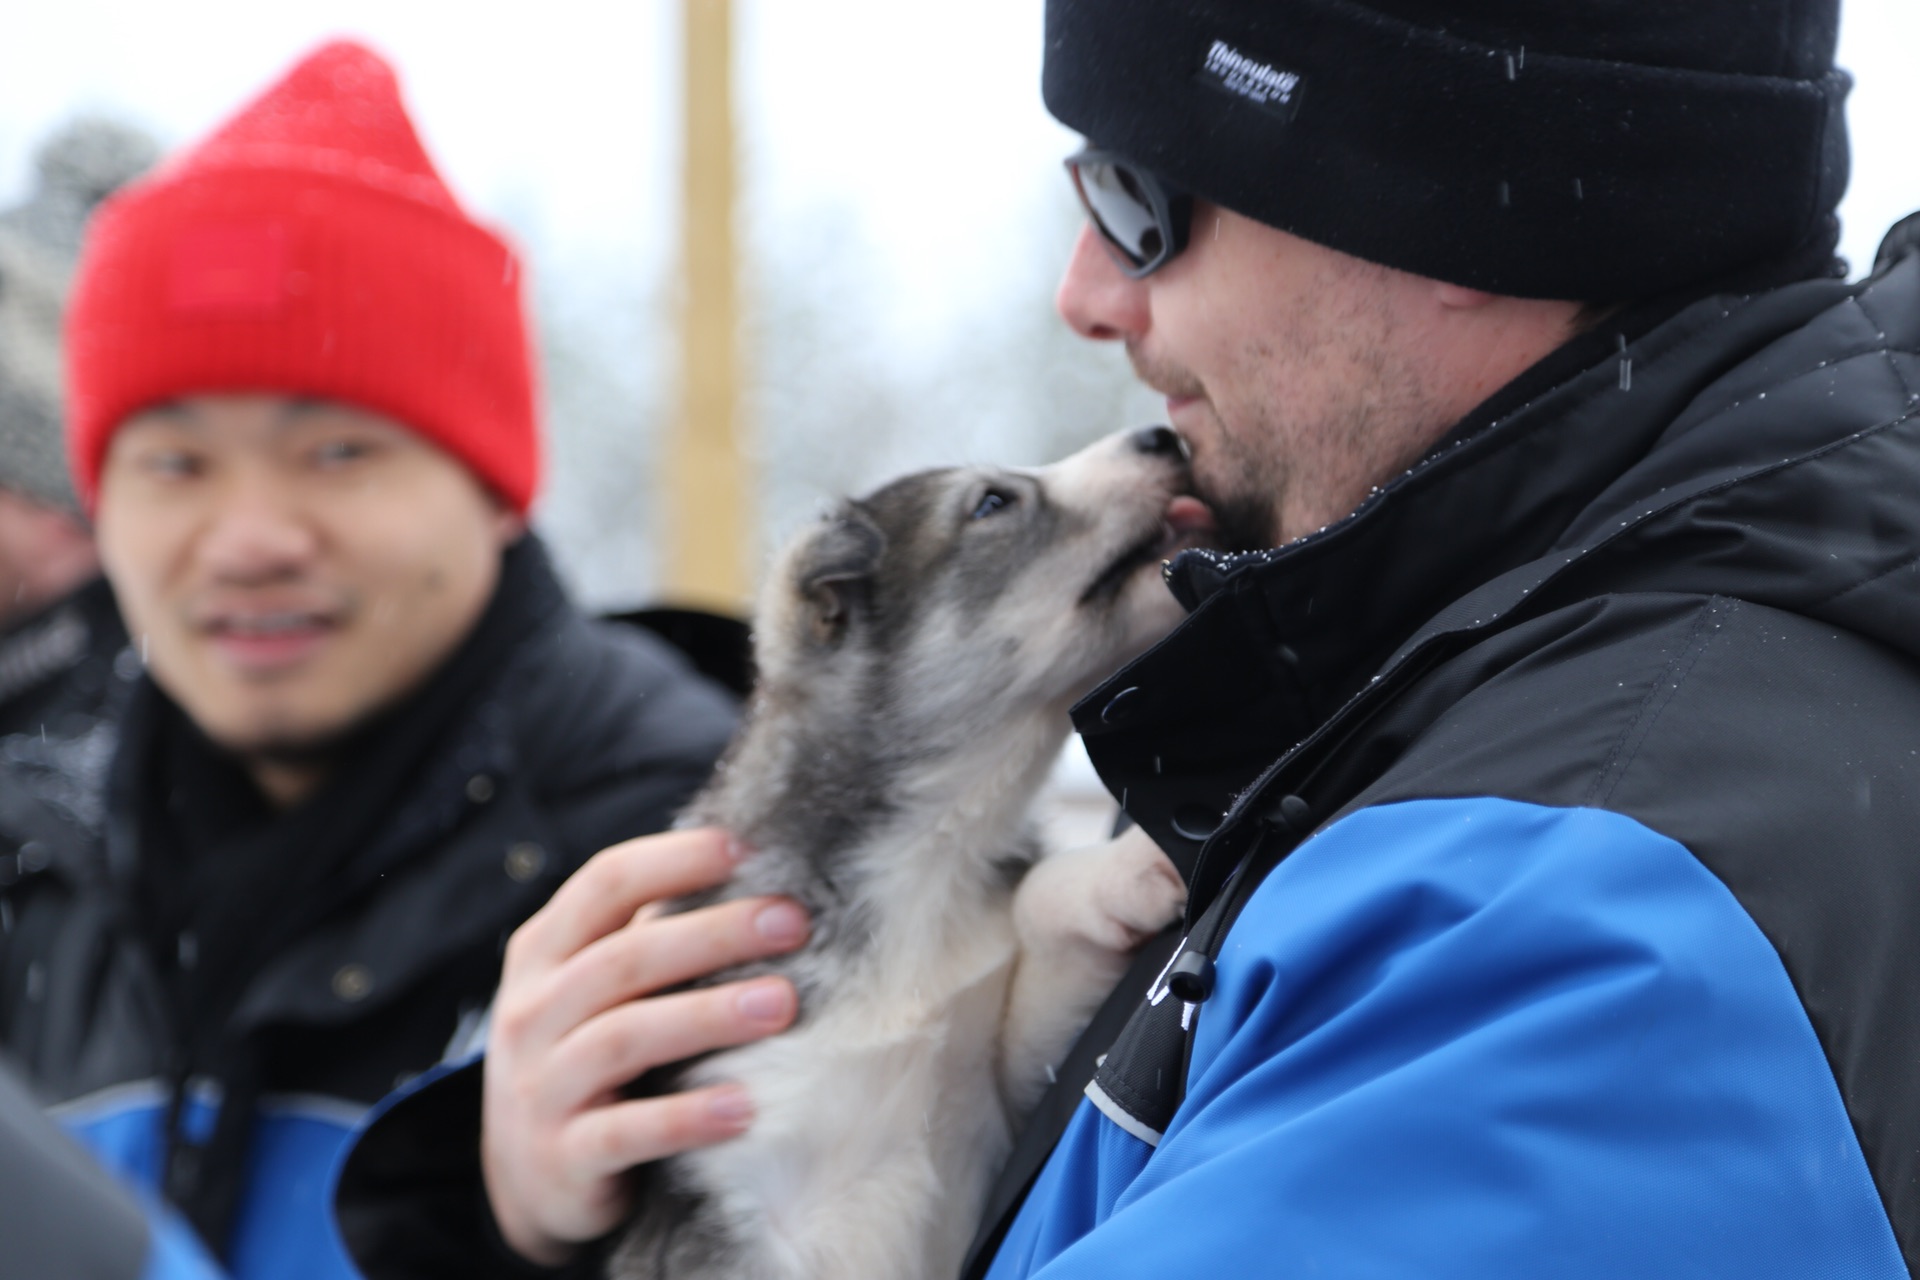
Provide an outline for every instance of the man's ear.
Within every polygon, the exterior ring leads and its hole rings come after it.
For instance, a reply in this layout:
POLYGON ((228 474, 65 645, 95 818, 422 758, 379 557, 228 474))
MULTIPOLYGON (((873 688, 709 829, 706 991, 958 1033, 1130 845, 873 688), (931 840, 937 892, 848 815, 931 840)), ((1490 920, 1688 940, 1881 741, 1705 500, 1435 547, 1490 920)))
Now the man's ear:
POLYGON ((529 530, 526 518, 503 504, 497 505, 491 517, 494 535, 498 546, 503 550, 518 541, 529 530))
POLYGON ((817 637, 822 643, 837 640, 843 632, 857 596, 866 589, 886 549, 886 537, 864 512, 849 503, 823 523, 802 548, 795 564, 795 588, 811 612, 817 637))
POLYGON ((528 531, 528 519, 514 508, 492 488, 483 486, 482 491, 489 506, 488 522, 497 546, 503 550, 519 540, 528 531))

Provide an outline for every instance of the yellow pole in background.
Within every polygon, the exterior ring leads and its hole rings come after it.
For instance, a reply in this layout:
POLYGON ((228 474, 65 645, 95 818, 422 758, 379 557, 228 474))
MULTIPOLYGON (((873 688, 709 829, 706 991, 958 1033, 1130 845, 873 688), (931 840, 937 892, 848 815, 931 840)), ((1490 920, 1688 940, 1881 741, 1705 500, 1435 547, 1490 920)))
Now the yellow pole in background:
POLYGON ((681 350, 680 408, 668 441, 662 473, 665 522, 663 594, 670 603, 738 614, 744 612, 750 593, 747 570, 748 508, 745 464, 739 442, 739 360, 734 215, 736 173, 731 91, 731 0, 684 0, 684 191, 682 221, 681 350))

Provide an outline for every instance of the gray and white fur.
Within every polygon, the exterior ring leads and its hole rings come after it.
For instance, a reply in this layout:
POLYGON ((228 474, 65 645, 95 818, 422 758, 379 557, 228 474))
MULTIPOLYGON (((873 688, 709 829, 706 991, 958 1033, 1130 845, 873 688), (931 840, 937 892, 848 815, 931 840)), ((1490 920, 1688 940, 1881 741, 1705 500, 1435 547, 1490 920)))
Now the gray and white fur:
POLYGON ((1070 727, 1066 709, 1092 685, 1164 634, 1180 617, 1157 569, 1179 541, 1164 514, 1190 481, 1181 444, 1159 427, 1112 437, 1041 471, 950 469, 913 474, 845 505, 794 541, 780 557, 755 617, 759 678, 745 728, 686 821, 727 827, 753 849, 720 897, 786 893, 812 911, 813 938, 800 953, 754 969, 786 973, 800 990, 801 1017, 788 1033, 648 1078, 648 1090, 739 1080, 750 1090, 757 1114, 746 1136, 641 1170, 640 1210, 610 1263, 616 1280, 943 1280, 957 1270, 991 1178, 1055 1063, 1116 977, 1129 949, 1178 914, 1183 887, 1160 853, 1140 836, 1042 862, 1028 812, 1070 727))

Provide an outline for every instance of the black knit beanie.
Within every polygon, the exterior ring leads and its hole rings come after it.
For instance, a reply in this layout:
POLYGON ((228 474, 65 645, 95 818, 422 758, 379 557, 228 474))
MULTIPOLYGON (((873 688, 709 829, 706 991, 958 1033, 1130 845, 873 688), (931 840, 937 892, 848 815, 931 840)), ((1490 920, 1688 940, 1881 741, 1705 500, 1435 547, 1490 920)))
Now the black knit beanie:
POLYGON ((1831 255, 1849 162, 1842 104, 1851 80, 1833 66, 1839 0, 1221 0, 1047 0, 1044 93, 1049 110, 1066 125, 1221 206, 1331 248, 1425 276, 1509 295, 1609 302, 1650 296, 1779 258, 1831 255))

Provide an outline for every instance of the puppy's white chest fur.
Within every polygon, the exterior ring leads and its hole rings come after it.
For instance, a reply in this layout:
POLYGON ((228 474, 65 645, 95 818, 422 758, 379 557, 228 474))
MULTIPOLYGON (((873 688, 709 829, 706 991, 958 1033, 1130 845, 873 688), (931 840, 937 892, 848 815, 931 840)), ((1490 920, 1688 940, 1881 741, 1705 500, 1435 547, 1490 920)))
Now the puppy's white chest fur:
POLYGON ((993 1061, 1016 954, 1010 920, 1004 911, 982 914, 965 948, 942 957, 939 969, 890 964, 884 948, 834 978, 840 993, 794 1033, 713 1058, 696 1073, 700 1079, 736 1079, 748 1085, 758 1111, 749 1137, 696 1155, 689 1162, 706 1188, 716 1188, 719 1216, 742 1227, 742 1276, 848 1280, 880 1276, 912 1280, 951 1271, 979 1214, 976 1172, 1002 1160, 1012 1137, 993 1061))

